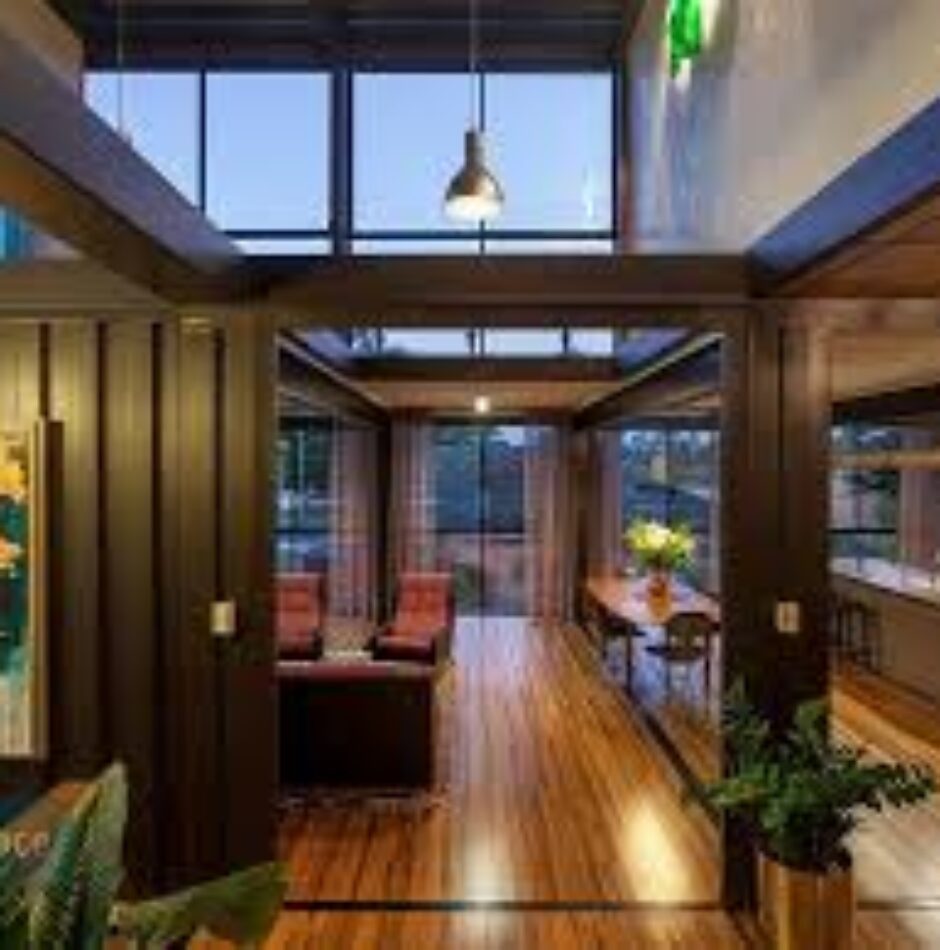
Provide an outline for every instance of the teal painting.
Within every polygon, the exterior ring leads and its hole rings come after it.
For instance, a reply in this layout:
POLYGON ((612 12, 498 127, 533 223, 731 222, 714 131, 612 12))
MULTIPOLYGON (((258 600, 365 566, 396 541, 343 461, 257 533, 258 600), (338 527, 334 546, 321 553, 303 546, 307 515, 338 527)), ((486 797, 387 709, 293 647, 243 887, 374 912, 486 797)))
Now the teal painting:
POLYGON ((29 755, 32 751, 34 740, 36 634, 30 614, 32 573, 31 550, 31 462, 29 434, 0 434, 0 757, 29 755))

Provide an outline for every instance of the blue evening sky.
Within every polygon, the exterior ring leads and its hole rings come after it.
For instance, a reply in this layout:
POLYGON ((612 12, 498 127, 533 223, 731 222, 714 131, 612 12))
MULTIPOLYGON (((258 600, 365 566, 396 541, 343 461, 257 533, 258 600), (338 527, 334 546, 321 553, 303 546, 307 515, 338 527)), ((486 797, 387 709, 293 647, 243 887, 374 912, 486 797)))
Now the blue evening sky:
MULTIPOLYGON (((315 230, 328 228, 328 78, 322 74, 213 73, 207 82, 207 213, 220 227, 230 230, 315 230)), ((508 198, 496 229, 601 230, 609 228, 611 207, 612 83, 610 75, 489 74, 485 82, 490 164, 508 198)), ((469 84, 465 75, 364 73, 355 77, 354 211, 357 231, 461 230, 443 213, 442 194, 462 159, 463 134, 469 120, 469 84)), ((134 146, 192 201, 198 201, 198 79, 190 73, 130 74, 124 80, 125 122, 134 146)), ((88 81, 88 101, 108 121, 117 123, 118 81, 114 74, 92 74, 88 81)), ((473 253, 477 242, 438 247, 441 252, 473 253)), ((507 250, 528 250, 524 244, 507 250)), ((358 249, 370 250, 367 240, 358 249)))

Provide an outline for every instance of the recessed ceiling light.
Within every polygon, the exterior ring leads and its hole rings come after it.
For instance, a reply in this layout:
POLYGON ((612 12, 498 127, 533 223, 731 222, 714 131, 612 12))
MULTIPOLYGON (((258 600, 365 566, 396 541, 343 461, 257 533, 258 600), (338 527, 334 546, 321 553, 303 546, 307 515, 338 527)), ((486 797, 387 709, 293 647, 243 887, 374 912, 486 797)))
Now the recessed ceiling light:
POLYGON ((477 396, 474 400, 473 406, 475 414, 484 415, 489 413, 491 409, 491 399, 487 396, 477 396))

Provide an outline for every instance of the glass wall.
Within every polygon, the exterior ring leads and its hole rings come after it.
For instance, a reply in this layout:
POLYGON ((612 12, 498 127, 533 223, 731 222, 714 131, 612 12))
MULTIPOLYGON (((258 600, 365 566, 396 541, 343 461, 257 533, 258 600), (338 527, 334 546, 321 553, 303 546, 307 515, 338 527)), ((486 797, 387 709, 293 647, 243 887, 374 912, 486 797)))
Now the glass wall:
POLYGON ((507 195, 504 215, 487 227, 455 222, 444 213, 443 193, 462 161, 463 137, 469 121, 470 80, 465 73, 356 72, 351 76, 314 71, 169 71, 165 72, 91 72, 86 79, 86 100, 104 119, 125 133, 132 145, 186 197, 253 254, 323 254, 341 248, 364 254, 610 253, 615 236, 616 120, 613 73, 488 73, 479 78, 491 164, 507 195), (332 175, 349 183, 347 208, 333 202, 332 175), (334 97, 335 84, 349 82, 350 97, 334 97), (333 102, 349 99, 349 111, 335 114, 333 102))
POLYGON ((332 472, 334 448, 334 424, 330 416, 309 416, 281 417, 279 429, 277 463, 276 536, 276 564, 279 572, 308 572, 326 573, 329 567, 333 504, 332 472))
POLYGON ((831 515, 832 555, 836 568, 853 572, 909 571, 914 575, 925 572, 940 573, 940 472, 930 456, 940 450, 940 424, 932 418, 891 425, 857 423, 834 428, 832 438, 834 463, 831 479, 831 515))
POLYGON ((521 426, 438 425, 434 431, 433 454, 435 521, 441 567, 454 575, 459 613, 478 615, 523 616, 528 610, 526 583, 525 428, 521 426))

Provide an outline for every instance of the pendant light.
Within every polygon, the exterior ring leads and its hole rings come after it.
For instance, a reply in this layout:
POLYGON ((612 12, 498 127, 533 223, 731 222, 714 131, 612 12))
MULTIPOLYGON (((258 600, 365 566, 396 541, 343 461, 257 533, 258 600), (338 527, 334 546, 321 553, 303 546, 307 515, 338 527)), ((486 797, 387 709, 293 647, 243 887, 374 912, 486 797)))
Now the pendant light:
POLYGON ((478 223, 493 219, 501 212, 504 201, 503 192, 498 182, 486 166, 480 88, 480 78, 478 66, 478 33, 479 27, 476 0, 469 0, 469 34, 470 122, 464 138, 464 163, 450 183, 446 193, 445 210, 450 217, 460 221, 478 223))

